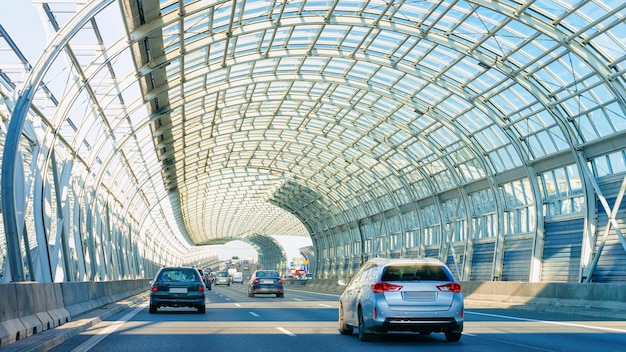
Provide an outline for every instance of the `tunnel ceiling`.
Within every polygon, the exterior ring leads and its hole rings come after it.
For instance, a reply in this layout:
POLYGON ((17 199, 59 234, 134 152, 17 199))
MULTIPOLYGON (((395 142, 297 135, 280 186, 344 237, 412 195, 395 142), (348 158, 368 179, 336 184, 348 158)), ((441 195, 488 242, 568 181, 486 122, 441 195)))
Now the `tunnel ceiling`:
MULTIPOLYGON (((112 192, 140 193, 149 199, 169 201, 183 233, 193 244, 209 244, 261 234, 309 236, 309 232, 351 222, 462 189, 482 189, 517 178, 530 177, 543 167, 575 163, 576 151, 599 154, 623 148, 624 140, 625 5, 623 1, 514 1, 465 0, 313 1, 189 1, 125 0, 122 7, 109 0, 106 10, 86 14, 95 17, 66 44, 79 54, 72 64, 80 79, 80 92, 69 98, 63 114, 58 113, 59 133, 109 186, 112 192), (80 146, 99 142, 87 132, 98 127, 66 128, 73 119, 73 124, 106 126, 99 138, 111 138, 113 147, 100 149, 101 155, 123 154, 118 164, 111 156, 94 157, 92 149, 80 146), (129 150, 149 148, 154 154, 135 159, 129 150), (336 224, 324 223, 325 214, 332 214, 336 224), (78 117, 85 109, 93 113, 91 118, 78 117)), ((60 27, 71 22, 60 6, 47 8, 60 27)))

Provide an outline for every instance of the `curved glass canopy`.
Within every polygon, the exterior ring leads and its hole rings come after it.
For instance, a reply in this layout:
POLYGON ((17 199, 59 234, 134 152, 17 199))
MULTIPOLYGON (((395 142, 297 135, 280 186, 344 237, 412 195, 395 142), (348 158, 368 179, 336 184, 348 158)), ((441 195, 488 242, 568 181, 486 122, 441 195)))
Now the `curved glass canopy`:
MULTIPOLYGON (((181 257, 189 246, 218 244, 237 238, 260 242, 258 235, 312 236, 320 265, 330 272, 344 270, 344 263, 333 259, 385 254, 402 256, 437 248, 439 255, 469 241, 518 235, 540 238, 546 219, 568 216, 588 217, 595 209, 596 178, 623 173, 626 123, 626 5, 622 0, 536 1, 440 0, 327 0, 152 0, 130 1, 93 1, 82 6, 53 1, 40 8, 52 33, 50 60, 35 65, 30 79, 11 77, 13 81, 36 86, 29 119, 43 131, 36 139, 43 149, 39 162, 51 162, 46 150, 55 150, 57 161, 73 161, 70 181, 79 200, 82 186, 104 196, 134 228, 148 227, 169 257, 181 257)), ((582 243, 583 268, 593 259, 596 236, 590 233, 582 243)))
POLYGON ((156 146, 168 188, 179 191, 181 212, 194 243, 209 242, 213 238, 253 231, 302 233, 296 222, 275 220, 291 217, 270 203, 309 219, 318 209, 307 210, 314 201, 324 210, 345 214, 349 221, 364 217, 356 211, 365 204, 375 204, 375 209, 360 211, 371 215, 533 163, 624 131, 624 96, 617 81, 625 48, 619 31, 624 28, 624 4, 589 1, 575 7, 552 1, 534 1, 522 6, 513 2, 453 1, 160 1, 158 11, 146 11, 148 0, 129 25, 143 86, 143 96, 150 104, 156 146))

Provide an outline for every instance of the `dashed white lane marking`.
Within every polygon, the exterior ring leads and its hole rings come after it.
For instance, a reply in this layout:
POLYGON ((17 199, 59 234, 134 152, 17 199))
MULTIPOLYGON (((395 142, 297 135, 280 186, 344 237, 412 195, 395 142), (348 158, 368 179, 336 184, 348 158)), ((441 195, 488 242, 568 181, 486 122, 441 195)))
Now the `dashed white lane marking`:
POLYGON ((257 317, 259 317, 259 315, 257 313, 253 312, 249 312, 250 315, 257 317))
POLYGON ((328 308, 332 307, 332 306, 324 304, 317 304, 320 306, 324 307, 328 307, 328 308))
POLYGON ((285 329, 281 327, 276 327, 276 329, 280 331, 289 336, 296 336, 296 335, 286 329, 285 329))
POLYGON ((233 304, 238 307, 240 307, 242 306, 238 303, 233 304))

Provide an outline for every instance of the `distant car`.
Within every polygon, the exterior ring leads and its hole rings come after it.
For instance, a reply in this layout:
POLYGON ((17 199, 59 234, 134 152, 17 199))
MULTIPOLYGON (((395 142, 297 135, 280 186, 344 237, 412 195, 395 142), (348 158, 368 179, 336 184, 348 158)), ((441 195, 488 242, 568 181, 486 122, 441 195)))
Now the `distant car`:
POLYGON ((208 291, 212 289, 212 277, 211 273, 205 273, 204 275, 204 279, 205 285, 208 291))
POLYGON ((272 270, 257 270, 252 275, 248 283, 248 296, 253 298, 257 294, 274 294, 278 297, 284 297, 283 280, 278 271, 272 270))
POLYGON ((205 287, 202 277, 197 269, 189 267, 165 267, 160 269, 151 284, 149 309, 149 313, 156 313, 158 308, 163 307, 192 307, 197 309, 198 313, 203 314, 206 312, 205 287))
MULTIPOLYGON (((339 301, 339 332, 344 335, 351 335, 356 326, 361 341, 371 340, 375 334, 395 331, 414 332, 422 334, 429 334, 433 332, 443 332, 447 341, 455 342, 460 340, 462 334, 464 317, 464 301, 460 285, 445 264, 435 259, 391 259, 375 258, 365 263, 352 278, 341 295, 339 301)), ((339 284, 346 284, 340 280, 339 284)))
POLYGON ((230 286, 231 282, 229 273, 226 271, 220 271, 216 273, 216 274, 214 282, 215 285, 225 285, 230 286))
POLYGON ((305 279, 306 279, 308 280, 313 279, 313 275, 310 273, 308 273, 305 275, 305 279))
POLYGON ((243 273, 241 272, 234 272, 232 276, 232 282, 234 283, 238 283, 243 284, 243 273))
POLYGON ((197 269, 201 276, 202 278, 204 275, 204 273, 202 269, 197 269))
POLYGON ((201 269, 197 269, 201 276, 202 280, 205 285, 205 286, 208 290, 212 289, 210 287, 210 281, 207 280, 208 274, 206 273, 201 269))

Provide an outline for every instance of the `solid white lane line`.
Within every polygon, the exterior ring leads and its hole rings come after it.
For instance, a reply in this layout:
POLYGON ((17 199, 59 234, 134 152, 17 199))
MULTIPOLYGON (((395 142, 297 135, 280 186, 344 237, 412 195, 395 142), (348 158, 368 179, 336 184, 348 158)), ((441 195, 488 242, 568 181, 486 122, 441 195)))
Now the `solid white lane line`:
POLYGON ((286 329, 285 329, 281 327, 276 327, 276 329, 280 331, 289 336, 296 336, 296 335, 292 333, 286 329))
POLYGON ((112 333, 120 327, 129 320, 140 311, 146 307, 146 304, 142 304, 130 312, 125 315, 119 320, 107 327, 98 332, 98 333, 82 344, 78 346, 71 351, 75 352, 84 352, 88 351, 96 345, 107 336, 112 333))
POLYGON ((626 333, 626 330, 622 329, 618 329, 606 327, 602 327, 589 325, 561 322, 555 321, 541 320, 522 318, 510 316, 484 313, 470 312, 466 311, 465 314, 472 314, 493 317, 504 318, 508 319, 521 321, 543 323, 548 324, 559 325, 584 328, 595 330, 615 332, 622 333, 626 333))

